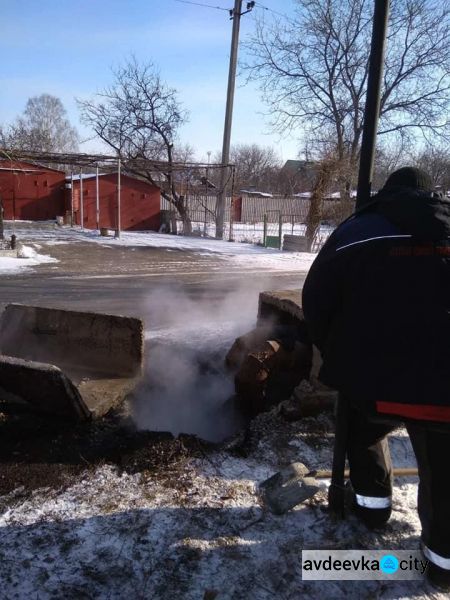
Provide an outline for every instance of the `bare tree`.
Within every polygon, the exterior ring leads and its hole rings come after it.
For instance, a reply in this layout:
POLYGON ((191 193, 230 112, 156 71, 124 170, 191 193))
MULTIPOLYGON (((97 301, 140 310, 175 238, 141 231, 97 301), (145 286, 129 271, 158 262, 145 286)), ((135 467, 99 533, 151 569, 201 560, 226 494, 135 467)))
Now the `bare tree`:
MULTIPOLYGON (((231 146, 230 151, 230 164, 234 165, 234 188, 235 192, 244 189, 255 188, 268 191, 271 188, 276 188, 278 174, 281 167, 280 161, 274 149, 268 146, 261 146, 254 143, 252 144, 236 144, 231 146)), ((216 187, 220 187, 220 171, 211 173, 211 177, 216 187)), ((218 165, 221 161, 221 151, 216 151, 212 161, 218 165)))
MULTIPOLYGON (((348 197, 359 156, 367 81, 373 8, 373 3, 366 0, 297 0, 297 12, 293 20, 276 20, 271 26, 260 20, 255 35, 246 43, 250 58, 245 67, 250 78, 258 81, 271 115, 274 129, 282 132, 302 126, 304 136, 313 142, 320 155, 328 154, 331 140, 337 160, 348 165, 340 177, 341 198, 348 197)), ((381 105, 380 133, 392 138, 413 138, 415 134, 449 136, 450 81, 449 22, 449 0, 392 0, 381 105)))
POLYGON ((428 173, 434 182, 435 186, 446 194, 450 189, 450 149, 448 146, 428 145, 419 155, 416 160, 417 165, 428 173))
POLYGON ((315 161, 309 160, 308 154, 306 154, 307 158, 303 158, 304 153, 299 153, 299 158, 287 161, 280 170, 278 176, 278 191, 285 196, 291 196, 297 193, 304 192, 309 192, 314 184, 316 178, 319 162, 316 157, 315 161))
MULTIPOLYGON (((235 190, 241 189, 256 188, 262 191, 267 191, 271 190, 276 186, 278 174, 281 167, 280 160, 275 150, 269 146, 262 146, 255 144, 237 144, 232 146, 230 152, 230 162, 235 165, 235 190)), ((217 156, 217 162, 220 162, 219 155, 217 156)))
POLYGON ((92 100, 78 101, 83 121, 92 128, 97 135, 117 153, 130 173, 137 174, 160 188, 162 196, 174 206, 183 221, 185 234, 191 232, 191 223, 185 201, 184 195, 180 193, 174 166, 180 156, 175 147, 178 129, 186 120, 187 116, 177 98, 177 91, 166 84, 153 64, 140 64, 133 58, 123 66, 113 71, 114 83, 102 91, 92 100), (166 161, 166 168, 159 172, 150 167, 137 170, 129 165, 126 161, 137 159, 166 161))
POLYGON ((9 127, 3 128, 0 134, 2 145, 17 149, 47 152, 74 152, 78 150, 78 134, 76 128, 72 126, 67 118, 67 113, 60 99, 49 94, 43 94, 28 99, 24 112, 9 127))
POLYGON ((417 162, 412 153, 410 146, 401 138, 398 143, 387 144, 379 143, 377 148, 377 152, 375 156, 373 180, 373 190, 377 191, 382 188, 388 177, 393 171, 403 165, 415 164, 417 162))

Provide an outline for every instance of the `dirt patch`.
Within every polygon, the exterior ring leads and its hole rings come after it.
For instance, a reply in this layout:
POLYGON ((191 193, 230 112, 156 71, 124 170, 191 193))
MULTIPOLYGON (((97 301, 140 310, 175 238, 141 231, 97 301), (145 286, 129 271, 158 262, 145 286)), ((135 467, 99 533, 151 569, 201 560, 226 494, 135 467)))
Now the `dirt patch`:
POLYGON ((171 433, 137 431, 129 417, 119 412, 112 412, 103 418, 87 425, 72 427, 61 422, 33 415, 9 416, 2 414, 0 426, 0 495, 8 494, 20 487, 24 494, 42 487, 57 488, 70 483, 76 475, 86 470, 94 470, 98 465, 111 464, 128 473, 168 471, 175 469, 189 459, 201 456, 212 446, 194 436, 182 435, 175 439, 171 433))

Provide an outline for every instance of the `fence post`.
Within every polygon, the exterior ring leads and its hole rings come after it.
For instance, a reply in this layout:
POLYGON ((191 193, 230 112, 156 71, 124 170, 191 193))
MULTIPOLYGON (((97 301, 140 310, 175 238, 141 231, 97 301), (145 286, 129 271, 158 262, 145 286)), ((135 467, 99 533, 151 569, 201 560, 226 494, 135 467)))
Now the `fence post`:
POLYGON ((230 200, 229 222, 229 240, 227 241, 233 242, 234 240, 233 234, 234 216, 234 200, 233 195, 230 200))
POLYGON ((280 210, 279 219, 279 248, 281 251, 282 247, 282 220, 283 218, 280 210))
POLYGON ((82 167, 80 167, 80 184, 79 188, 80 192, 80 214, 81 228, 83 231, 84 227, 84 211, 83 194, 84 196, 83 187, 82 167))
POLYGON ((267 214, 264 214, 263 219, 263 245, 266 246, 267 230, 267 214))
POLYGON ((70 208, 71 212, 71 227, 75 226, 74 225, 74 175, 72 170, 71 175, 71 204, 70 208))

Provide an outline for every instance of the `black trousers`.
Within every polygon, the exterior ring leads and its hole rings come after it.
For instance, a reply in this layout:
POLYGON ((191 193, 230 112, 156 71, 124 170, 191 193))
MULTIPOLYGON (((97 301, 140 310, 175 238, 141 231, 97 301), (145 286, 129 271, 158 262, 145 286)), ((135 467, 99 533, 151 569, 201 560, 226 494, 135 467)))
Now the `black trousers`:
MULTIPOLYGON (((422 421, 415 423, 405 423, 416 457, 419 473, 418 511, 422 527, 422 541, 425 547, 437 556, 436 561, 430 556, 432 562, 439 564, 438 558, 442 558, 440 566, 450 569, 450 431, 436 430, 434 426, 422 421)), ((374 499, 374 508, 378 507, 376 499, 388 499, 392 493, 392 465, 386 436, 397 427, 399 423, 378 423, 370 420, 353 406, 349 416, 349 439, 347 451, 350 469, 350 478, 358 500, 358 494, 363 504, 365 498, 369 499, 366 506, 374 499)))

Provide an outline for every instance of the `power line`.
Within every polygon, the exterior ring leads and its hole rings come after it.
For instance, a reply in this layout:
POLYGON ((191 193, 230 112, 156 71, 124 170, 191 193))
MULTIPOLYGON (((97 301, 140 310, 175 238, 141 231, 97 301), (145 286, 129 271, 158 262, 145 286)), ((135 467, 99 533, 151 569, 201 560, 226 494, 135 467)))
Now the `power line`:
POLYGON ((206 4, 197 2, 195 2, 188 0, 174 0, 177 2, 192 5, 203 7, 220 10, 224 11, 229 12, 229 9, 223 7, 206 4))
POLYGON ((255 5, 256 8, 260 8, 269 12, 271 12, 286 19, 290 21, 292 21, 292 19, 285 14, 281 13, 270 8, 261 4, 260 2, 256 2, 255 5))

